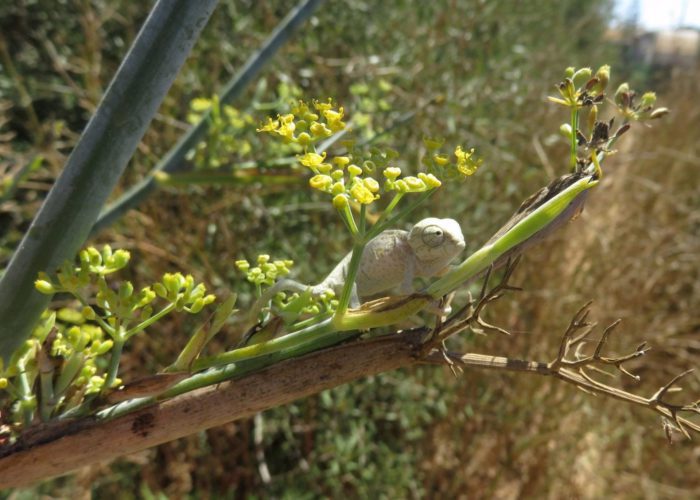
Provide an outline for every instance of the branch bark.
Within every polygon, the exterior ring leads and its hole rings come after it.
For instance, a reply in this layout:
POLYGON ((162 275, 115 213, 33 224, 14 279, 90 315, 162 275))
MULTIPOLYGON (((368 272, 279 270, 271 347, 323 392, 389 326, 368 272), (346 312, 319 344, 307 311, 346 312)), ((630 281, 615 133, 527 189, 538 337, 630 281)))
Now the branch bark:
POLYGON ((415 355, 415 344, 423 333, 413 332, 368 341, 354 342, 285 361, 245 377, 188 393, 109 421, 96 421, 91 418, 60 424, 29 436, 16 443, 0 461, 0 488, 24 486, 70 472, 88 464, 106 461, 145 449, 203 430, 232 421, 252 416, 261 411, 293 401, 362 377, 417 364, 421 362, 415 355))

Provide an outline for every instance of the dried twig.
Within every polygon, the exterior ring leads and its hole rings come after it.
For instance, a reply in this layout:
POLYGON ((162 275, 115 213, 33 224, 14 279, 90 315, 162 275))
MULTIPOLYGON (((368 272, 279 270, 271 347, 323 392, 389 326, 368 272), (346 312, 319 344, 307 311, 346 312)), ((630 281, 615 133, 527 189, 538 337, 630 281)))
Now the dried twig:
MULTIPOLYGON (((521 371, 556 377, 589 393, 604 395, 633 404, 648 408, 660 414, 664 420, 664 428, 668 436, 672 427, 690 440, 690 430, 700 433, 700 424, 679 415, 700 415, 700 400, 684 405, 674 404, 665 400, 665 396, 674 389, 674 385, 694 370, 688 370, 678 375, 656 391, 651 397, 646 398, 604 383, 593 378, 588 372, 595 371, 611 375, 599 367, 604 366, 613 366, 623 374, 638 380, 640 379, 625 368, 624 363, 640 357, 651 349, 645 342, 641 344, 631 353, 620 356, 605 356, 603 352, 606 344, 620 321, 616 321, 605 328, 591 355, 581 355, 581 347, 590 340, 596 324, 588 321, 591 301, 577 311, 564 333, 556 358, 548 363, 518 360, 503 357, 487 356, 479 354, 461 354, 450 352, 431 352, 426 355, 425 361, 440 363, 442 359, 448 359, 450 364, 475 367, 521 371)), ((489 301, 487 297, 498 296, 499 291, 515 288, 506 285, 511 273, 507 272, 500 285, 487 294, 483 292, 479 303, 467 317, 442 328, 439 337, 443 340, 450 335, 462 330, 468 326, 489 301)))

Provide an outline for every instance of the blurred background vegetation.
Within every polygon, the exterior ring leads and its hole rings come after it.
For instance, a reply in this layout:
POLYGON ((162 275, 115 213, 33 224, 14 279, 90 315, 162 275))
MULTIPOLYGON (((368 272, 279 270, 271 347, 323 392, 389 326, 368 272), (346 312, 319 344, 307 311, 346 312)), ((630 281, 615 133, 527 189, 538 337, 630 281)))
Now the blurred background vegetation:
MULTIPOLYGON (((612 348, 632 347, 647 339, 654 350, 634 367, 643 383, 623 380, 624 388, 646 394, 700 360, 700 210, 699 183, 700 74, 694 66, 657 68, 629 58, 633 32, 620 31, 612 44, 608 35, 612 8, 609 0, 461 0, 376 2, 328 0, 286 45, 227 114, 225 145, 210 143, 190 160, 205 175, 164 186, 93 241, 131 250, 133 284, 151 282, 167 271, 189 272, 215 289, 234 288, 246 304, 251 290, 234 268, 233 260, 263 253, 296 261, 296 277, 317 283, 350 248, 349 240, 330 204, 308 188, 301 171, 271 161, 291 154, 253 131, 255 126, 293 97, 334 98, 342 104, 362 135, 398 150, 402 167, 411 170, 421 156, 423 136, 444 137, 448 145, 474 146, 486 164, 468 183, 448 186, 415 219, 427 214, 458 219, 472 251, 489 238, 528 194, 566 171, 567 144, 555 134, 565 117, 544 99, 567 67, 612 65, 614 84, 632 76, 631 85, 642 92, 652 83, 672 115, 652 129, 641 127, 625 137, 618 154, 606 163, 606 177, 590 199, 584 216, 527 255, 514 278, 526 291, 503 299, 490 310, 490 319, 517 335, 463 338, 462 349, 543 361, 554 358, 561 333, 578 307, 593 297, 595 318, 603 323, 622 317, 624 321, 612 348), (249 168, 252 183, 221 174, 236 166, 249 168)), ((102 498, 253 497, 463 498, 576 497, 670 498, 700 496, 700 447, 694 442, 667 443, 658 415, 583 393, 556 381, 514 374, 468 371, 457 379, 446 369, 423 368, 384 374, 335 389, 261 415, 184 438, 109 464, 91 464, 72 477, 52 481, 24 493, 63 496, 80 492, 102 498)), ((3 185, 0 208, 0 268, 5 265, 62 166, 148 12, 151 3, 116 0, 27 0, 0 4, 0 169, 3 185)), ((289 0, 222 0, 126 172, 116 197, 147 174, 187 128, 198 99, 213 96, 296 3, 289 0)), ((121 374, 126 381, 155 371, 173 361, 195 324, 181 316, 160 323, 131 343, 121 374)), ((235 324, 214 343, 220 350, 235 342, 235 324)), ((700 393, 700 377, 688 378, 686 396, 700 393)))

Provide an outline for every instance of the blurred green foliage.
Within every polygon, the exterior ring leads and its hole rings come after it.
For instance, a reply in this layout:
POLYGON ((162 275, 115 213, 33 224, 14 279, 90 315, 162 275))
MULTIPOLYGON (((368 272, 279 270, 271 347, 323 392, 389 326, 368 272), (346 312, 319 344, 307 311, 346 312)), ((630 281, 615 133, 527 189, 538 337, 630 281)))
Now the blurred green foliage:
MULTIPOLYGON (((74 478, 54 481, 33 490, 60 495, 82 490, 114 498, 203 496, 311 498, 325 496, 396 498, 405 497, 635 496, 641 487, 663 496, 667 491, 697 493, 699 479, 676 465, 693 463, 693 445, 682 445, 667 455, 658 453, 663 436, 656 419, 551 382, 512 375, 469 372, 455 380, 447 370, 424 369, 384 374, 266 412, 261 419, 238 422, 173 442, 107 466, 93 465, 74 478), (642 424, 656 425, 645 435, 642 424), (269 469, 269 482, 259 471, 269 469)), ((405 171, 412 171, 426 152, 423 137, 443 136, 449 144, 471 144, 487 161, 470 183, 450 187, 421 214, 456 218, 462 225, 470 251, 486 241, 528 194, 568 168, 568 144, 557 132, 562 119, 557 109, 544 103, 563 67, 616 64, 603 37, 611 11, 608 0, 459 0, 378 2, 327 0, 267 69, 261 81, 233 106, 262 123, 269 110, 262 103, 277 102, 285 89, 296 88, 305 96, 328 96, 373 114, 369 135, 387 129, 380 141, 400 151, 405 171)), ((698 354, 691 347, 700 278, 691 257, 700 247, 690 213, 697 213, 697 175, 685 168, 684 157, 649 158, 631 151, 620 157, 634 166, 609 174, 609 186, 587 207, 586 222, 545 248, 531 251, 516 276, 527 292, 500 302, 492 312, 496 322, 521 333, 506 342, 501 338, 468 338, 460 346, 471 350, 546 360, 554 356, 559 333, 583 300, 598 296, 600 321, 624 315, 623 329, 636 339, 648 334, 684 355, 661 349, 643 374, 652 384, 669 374, 663 360, 689 364, 698 354), (658 255, 675 256, 676 270, 664 271, 658 255), (671 240, 673 247, 658 253, 671 240)), ((6 54, 0 76, 0 175, 11 176, 40 153, 46 161, 18 186, 14 200, 0 205, 0 258, 5 264, 148 11, 148 5, 125 1, 25 1, 0 5, 0 46, 6 54)), ((165 272, 184 271, 216 288, 241 282, 233 260, 263 253, 294 259, 297 276, 316 283, 351 247, 330 205, 300 181, 298 189, 264 181, 243 187, 197 186, 163 189, 98 240, 131 250, 135 283, 146 283, 165 272)), ((192 99, 214 94, 294 4, 293 1, 222 1, 131 164, 122 188, 143 177, 182 133, 192 99)), ((122 366, 125 381, 163 367, 183 347, 190 326, 175 318, 160 327, 168 334, 136 337, 122 366)), ((692 156, 678 131, 700 127, 698 113, 690 104, 673 117, 667 131, 652 130, 638 144, 651 143, 692 156)), ((256 161, 279 157, 267 141, 250 137, 251 154, 256 161)), ((687 79, 676 85, 670 106, 699 90, 687 79)), ((235 341, 235 327, 212 344, 221 350, 235 341)))

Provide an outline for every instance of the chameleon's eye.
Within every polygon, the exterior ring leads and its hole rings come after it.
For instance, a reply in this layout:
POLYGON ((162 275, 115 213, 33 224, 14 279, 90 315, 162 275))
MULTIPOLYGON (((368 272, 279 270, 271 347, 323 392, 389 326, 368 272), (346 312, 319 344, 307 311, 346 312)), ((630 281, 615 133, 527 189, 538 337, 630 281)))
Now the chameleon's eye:
POLYGON ((425 227, 423 231, 422 236, 423 243, 429 247, 433 248, 442 245, 444 238, 444 232, 439 226, 435 225, 430 225, 425 227))

